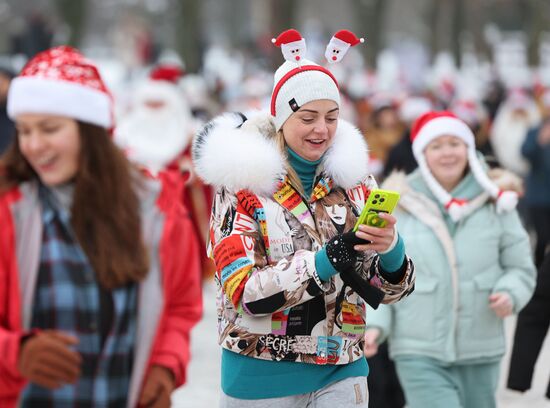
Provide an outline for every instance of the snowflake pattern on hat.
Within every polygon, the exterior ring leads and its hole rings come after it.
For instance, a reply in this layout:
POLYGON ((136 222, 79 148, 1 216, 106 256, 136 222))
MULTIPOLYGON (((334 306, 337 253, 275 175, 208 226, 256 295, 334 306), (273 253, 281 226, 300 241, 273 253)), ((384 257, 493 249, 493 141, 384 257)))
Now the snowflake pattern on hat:
POLYGON ((14 120, 19 114, 28 113, 48 114, 64 116, 106 128, 110 128, 114 125, 112 96, 102 79, 98 69, 93 62, 84 57, 78 50, 69 46, 58 46, 39 53, 26 64, 19 75, 13 79, 9 90, 7 108, 9 117, 14 120))
POLYGON ((62 80, 75 83, 107 93, 109 93, 106 87, 101 79, 97 69, 94 64, 75 49, 69 46, 59 46, 40 53, 36 56, 24 67, 19 76, 24 77, 38 77, 47 79, 62 80))

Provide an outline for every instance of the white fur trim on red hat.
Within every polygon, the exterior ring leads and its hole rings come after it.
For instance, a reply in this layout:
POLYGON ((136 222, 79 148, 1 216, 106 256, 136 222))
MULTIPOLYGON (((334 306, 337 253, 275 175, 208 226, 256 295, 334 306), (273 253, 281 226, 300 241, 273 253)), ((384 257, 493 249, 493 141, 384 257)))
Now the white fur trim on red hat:
POLYGON ((85 122, 109 128, 113 125, 110 96, 102 91, 74 82, 50 79, 34 76, 22 76, 14 79, 11 83, 8 94, 7 107, 8 114, 11 119, 15 119, 19 114, 30 113, 49 114, 70 117, 85 122))
POLYGON ((423 154, 423 151, 428 144, 436 138, 445 135, 450 135, 458 137, 466 143, 468 147, 475 147, 475 141, 473 133, 467 125, 462 121, 460 119, 449 116, 435 118, 426 123, 419 131, 413 141, 413 152, 415 157, 420 154, 423 154))

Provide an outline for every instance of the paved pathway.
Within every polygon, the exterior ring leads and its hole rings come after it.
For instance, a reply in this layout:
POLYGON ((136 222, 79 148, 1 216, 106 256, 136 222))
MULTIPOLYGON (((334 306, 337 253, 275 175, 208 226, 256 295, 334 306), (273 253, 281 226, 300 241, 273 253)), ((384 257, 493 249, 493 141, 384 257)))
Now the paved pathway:
MULTIPOLYGON (((192 359, 188 372, 188 381, 186 385, 175 391, 172 399, 174 408, 214 408, 218 407, 220 388, 220 349, 216 341, 215 287, 213 283, 208 283, 204 289, 204 317, 194 330, 192 336, 192 359)), ((502 366, 501 384, 497 395, 499 408, 550 408, 550 401, 544 398, 547 383, 550 377, 550 336, 547 336, 543 352, 539 359, 534 378, 533 388, 525 394, 521 394, 504 389, 504 382, 507 372, 509 355, 505 356, 502 366)), ((509 318, 506 325, 506 330, 508 338, 508 345, 510 346, 515 320, 514 318, 509 318)))

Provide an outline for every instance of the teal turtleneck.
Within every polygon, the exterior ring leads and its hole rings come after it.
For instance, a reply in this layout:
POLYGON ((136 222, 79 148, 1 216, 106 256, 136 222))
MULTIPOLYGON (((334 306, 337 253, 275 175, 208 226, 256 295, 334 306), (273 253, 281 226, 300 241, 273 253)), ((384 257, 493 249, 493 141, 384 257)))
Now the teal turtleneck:
POLYGON ((313 185, 316 173, 317 167, 322 161, 322 157, 315 161, 310 161, 300 156, 289 147, 287 147, 288 158, 289 162, 292 167, 296 172, 299 177, 305 192, 305 197, 309 200, 314 186, 313 185))

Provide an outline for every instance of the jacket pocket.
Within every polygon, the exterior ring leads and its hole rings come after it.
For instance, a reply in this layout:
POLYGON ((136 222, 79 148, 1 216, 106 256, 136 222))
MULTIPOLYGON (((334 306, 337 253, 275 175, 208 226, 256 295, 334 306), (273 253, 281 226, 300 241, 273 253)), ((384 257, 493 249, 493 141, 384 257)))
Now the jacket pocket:
POLYGON ((396 338, 412 338, 426 340, 432 340, 435 338, 437 294, 436 291, 439 282, 435 279, 418 276, 416 280, 414 292, 412 294, 395 305, 395 328, 394 332, 396 338))
POLYGON ((474 284, 473 303, 473 314, 471 320, 470 332, 474 338, 486 339, 502 336, 503 332, 503 328, 502 319, 499 318, 490 307, 489 297, 498 278, 498 274, 495 270, 477 275, 473 279, 474 284))

